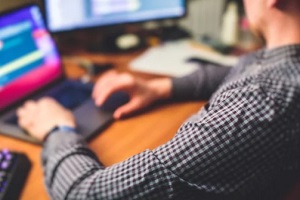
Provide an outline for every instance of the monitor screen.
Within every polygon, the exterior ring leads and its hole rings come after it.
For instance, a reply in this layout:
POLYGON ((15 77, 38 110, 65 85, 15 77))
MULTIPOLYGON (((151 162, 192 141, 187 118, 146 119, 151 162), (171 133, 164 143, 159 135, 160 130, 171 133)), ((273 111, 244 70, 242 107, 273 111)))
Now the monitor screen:
POLYGON ((60 32, 95 27, 111 25, 146 21, 170 18, 176 18, 184 16, 186 12, 186 4, 185 0, 45 0, 45 10, 48 28, 52 32, 60 32))
POLYGON ((41 13, 37 6, 33 5, 22 8, 0 15, 0 98, 0 111, 5 110, 9 106, 22 99, 28 95, 41 88, 62 76, 62 70, 59 56, 54 43, 46 29, 44 23, 41 13))

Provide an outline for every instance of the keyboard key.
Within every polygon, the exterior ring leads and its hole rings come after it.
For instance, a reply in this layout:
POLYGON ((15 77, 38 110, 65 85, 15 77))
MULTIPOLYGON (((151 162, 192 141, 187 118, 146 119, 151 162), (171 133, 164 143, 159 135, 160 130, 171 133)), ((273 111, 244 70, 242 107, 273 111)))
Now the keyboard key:
POLYGON ((10 161, 6 161, 6 160, 2 162, 1 165, 1 169, 4 170, 8 170, 11 164, 10 161))

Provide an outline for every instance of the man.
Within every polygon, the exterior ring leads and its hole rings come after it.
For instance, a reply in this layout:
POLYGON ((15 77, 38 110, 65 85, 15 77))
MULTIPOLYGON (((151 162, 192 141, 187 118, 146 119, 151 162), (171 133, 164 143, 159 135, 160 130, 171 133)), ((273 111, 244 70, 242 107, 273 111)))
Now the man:
POLYGON ((100 105, 113 91, 126 90, 131 96, 130 102, 116 110, 114 115, 117 119, 148 106, 159 99, 189 99, 210 98, 209 103, 196 114, 184 123, 172 140, 152 151, 148 150, 116 165, 105 168, 87 147, 80 135, 74 132, 75 123, 71 113, 50 99, 43 99, 37 102, 29 101, 18 111, 20 125, 34 136, 44 141, 43 161, 46 183, 50 196, 54 199, 217 199, 274 199, 279 196, 280 185, 276 185, 281 178, 295 176, 300 167, 300 100, 300 0, 244 0, 246 10, 254 31, 265 39, 267 45, 265 49, 243 57, 235 68, 230 71, 215 67, 200 67, 198 72, 180 79, 157 79, 148 81, 136 79, 129 75, 110 72, 97 82, 93 94, 96 103, 100 105))

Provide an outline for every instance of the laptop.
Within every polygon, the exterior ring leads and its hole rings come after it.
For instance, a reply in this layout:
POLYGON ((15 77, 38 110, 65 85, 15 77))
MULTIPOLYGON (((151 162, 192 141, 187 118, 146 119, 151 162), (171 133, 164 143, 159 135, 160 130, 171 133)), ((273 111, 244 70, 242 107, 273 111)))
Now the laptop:
POLYGON ((113 121, 113 110, 128 100, 125 94, 118 94, 113 97, 107 105, 101 108, 96 107, 91 97, 93 83, 83 83, 77 80, 73 80, 67 79, 63 70, 63 65, 54 41, 47 30, 40 10, 37 5, 27 5, 22 7, 0 14, 0 133, 12 137, 36 144, 41 144, 38 140, 32 137, 19 127, 17 123, 16 109, 28 99, 36 99, 47 96, 54 98, 61 104, 72 111, 76 119, 77 127, 78 132, 84 136, 87 140, 98 133, 113 121))

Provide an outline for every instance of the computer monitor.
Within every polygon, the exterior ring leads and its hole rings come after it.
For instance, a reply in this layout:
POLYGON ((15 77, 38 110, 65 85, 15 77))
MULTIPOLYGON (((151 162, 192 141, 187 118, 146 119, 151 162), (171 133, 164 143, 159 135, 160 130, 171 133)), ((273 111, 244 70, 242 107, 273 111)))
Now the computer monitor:
POLYGON ((70 31, 82 29, 106 26, 139 22, 163 19, 176 18, 183 17, 186 13, 186 0, 44 0, 46 17, 48 29, 53 33, 70 31))

